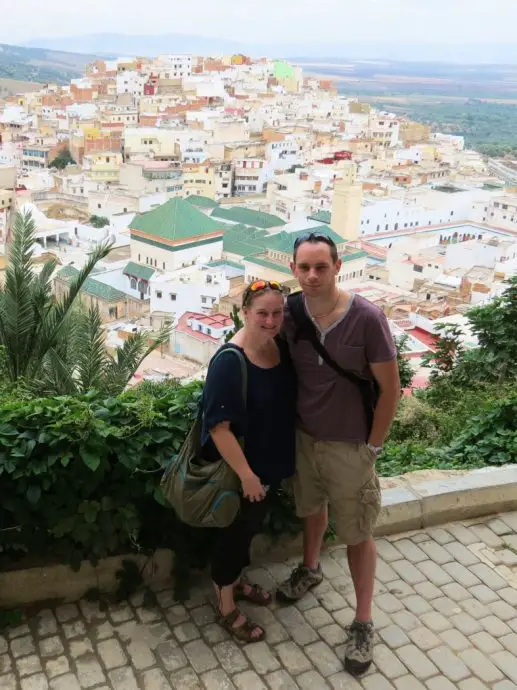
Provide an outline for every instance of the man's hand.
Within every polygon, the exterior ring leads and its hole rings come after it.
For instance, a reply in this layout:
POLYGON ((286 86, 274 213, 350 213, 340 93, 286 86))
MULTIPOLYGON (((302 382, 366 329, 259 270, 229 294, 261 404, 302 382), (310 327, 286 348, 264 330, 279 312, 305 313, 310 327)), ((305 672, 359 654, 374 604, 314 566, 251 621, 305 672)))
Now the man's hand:
POLYGON ((368 443, 376 447, 382 446, 388 434, 392 422, 395 416, 400 396, 400 382, 397 361, 398 360, 394 359, 387 362, 379 363, 371 363, 370 368, 374 377, 379 385, 380 391, 380 396, 376 408, 374 416, 373 424, 368 443))

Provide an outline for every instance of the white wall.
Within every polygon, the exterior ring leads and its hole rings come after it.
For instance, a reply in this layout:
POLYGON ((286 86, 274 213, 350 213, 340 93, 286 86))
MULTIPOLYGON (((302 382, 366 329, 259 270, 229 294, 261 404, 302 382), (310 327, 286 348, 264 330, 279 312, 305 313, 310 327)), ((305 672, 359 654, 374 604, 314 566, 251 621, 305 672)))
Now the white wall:
POLYGON ((223 244, 222 240, 203 245, 198 246, 188 249, 173 251, 166 250, 140 241, 131 238, 131 260, 142 265, 152 265, 153 268, 166 271, 174 271, 190 265, 194 265, 199 258, 202 257, 209 261, 217 260, 221 259, 222 255, 223 244), (148 263, 145 259, 149 259, 148 263))
MULTIPOLYGON (((221 297, 227 295, 230 289, 230 281, 224 277, 222 272, 217 282, 208 283, 204 282, 182 282, 179 275, 173 276, 166 280, 164 276, 156 279, 151 279, 151 311, 161 311, 172 314, 178 319, 187 311, 192 311, 210 314, 213 307, 221 297), (171 299, 170 294, 175 295, 175 300, 171 299), (162 297, 157 296, 160 292, 162 297)), ((216 274, 206 272, 212 276, 216 274)))

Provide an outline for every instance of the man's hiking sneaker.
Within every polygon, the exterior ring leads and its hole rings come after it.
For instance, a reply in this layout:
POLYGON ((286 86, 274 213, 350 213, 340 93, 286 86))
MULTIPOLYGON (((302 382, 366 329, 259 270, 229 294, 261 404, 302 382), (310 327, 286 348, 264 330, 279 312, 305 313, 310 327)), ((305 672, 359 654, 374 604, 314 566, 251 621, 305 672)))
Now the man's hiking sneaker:
POLYGON ((362 622, 354 621, 350 626, 346 626, 347 639, 345 645, 345 670, 353 676, 359 676, 365 673, 369 668, 373 659, 374 637, 374 627, 373 622, 362 622))
POLYGON ((308 591, 322 582, 323 576, 320 563, 316 569, 312 569, 300 564, 292 572, 288 579, 281 583, 277 590, 276 595, 277 600, 285 602, 295 602, 302 598, 308 591))

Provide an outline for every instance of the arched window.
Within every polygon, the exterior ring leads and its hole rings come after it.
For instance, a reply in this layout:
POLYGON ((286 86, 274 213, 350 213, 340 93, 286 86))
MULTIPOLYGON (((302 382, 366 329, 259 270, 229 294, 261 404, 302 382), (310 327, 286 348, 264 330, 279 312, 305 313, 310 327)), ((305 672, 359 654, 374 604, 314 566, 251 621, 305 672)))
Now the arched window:
POLYGON ((131 278, 130 283, 131 289, 135 290, 137 287, 137 280, 135 278, 131 278))

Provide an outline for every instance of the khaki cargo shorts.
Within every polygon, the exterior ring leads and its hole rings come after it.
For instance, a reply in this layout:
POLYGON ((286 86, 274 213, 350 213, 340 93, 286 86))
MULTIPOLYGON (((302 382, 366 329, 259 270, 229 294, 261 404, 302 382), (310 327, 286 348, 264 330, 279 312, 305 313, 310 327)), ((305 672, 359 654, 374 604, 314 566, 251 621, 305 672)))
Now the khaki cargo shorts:
POLYGON ((375 469, 375 457, 365 444, 338 442, 319 441, 301 431, 297 431, 296 472, 293 485, 298 517, 304 518, 322 511, 329 505, 338 538, 347 545, 356 545, 365 541, 372 535, 381 509, 381 498, 380 485, 375 469))

